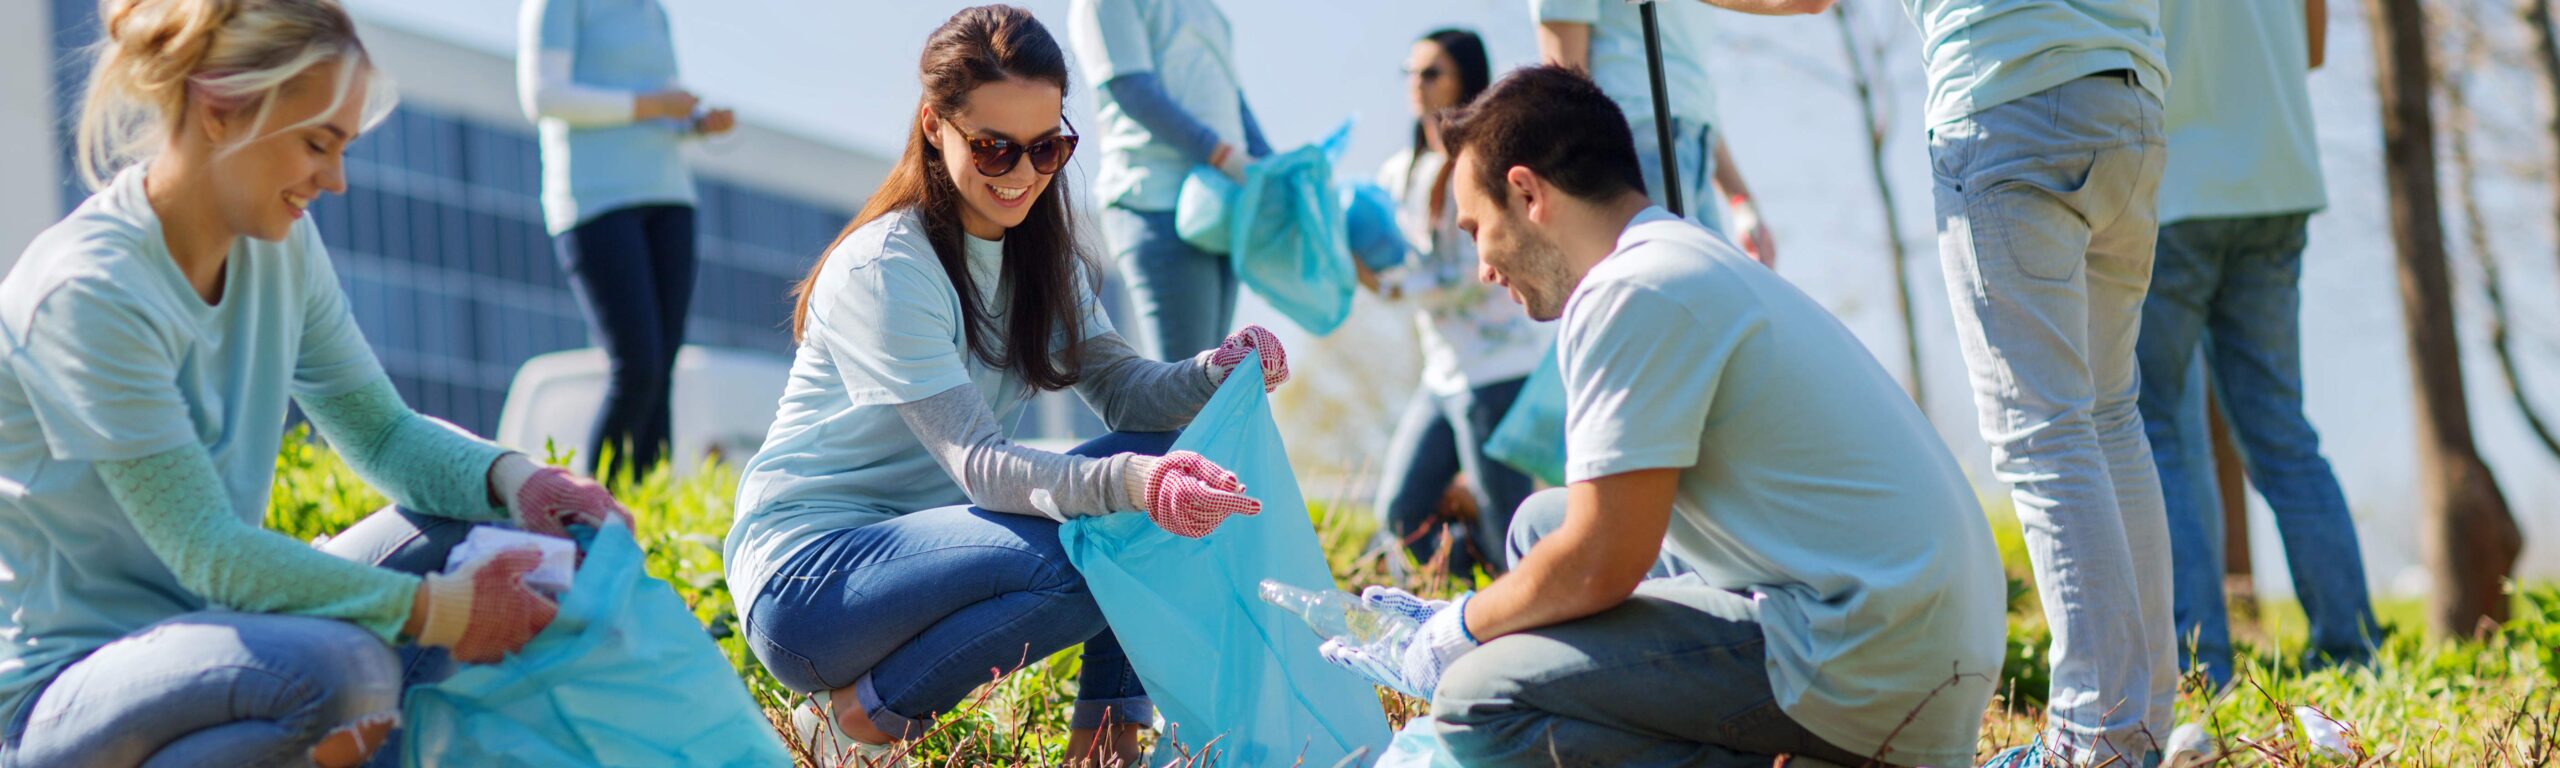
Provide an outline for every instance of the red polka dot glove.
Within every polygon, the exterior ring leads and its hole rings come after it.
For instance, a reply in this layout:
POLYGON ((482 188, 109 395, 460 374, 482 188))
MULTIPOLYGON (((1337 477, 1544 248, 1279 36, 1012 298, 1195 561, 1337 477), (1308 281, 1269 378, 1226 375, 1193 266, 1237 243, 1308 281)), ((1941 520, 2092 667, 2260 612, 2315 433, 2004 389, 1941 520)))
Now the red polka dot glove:
POLYGON ((1249 325, 1228 336, 1219 347, 1207 353, 1209 374, 1213 384, 1222 385, 1235 368, 1241 364, 1250 352, 1260 351, 1265 392, 1273 391, 1289 379, 1285 350, 1275 335, 1258 325, 1249 325))
POLYGON ((1204 538, 1230 516, 1259 514, 1261 503, 1244 495, 1244 486, 1236 476, 1195 452, 1179 451, 1163 457, 1133 457, 1126 481, 1131 495, 1152 521, 1165 531, 1188 538, 1204 538))
POLYGON ((566 538, 568 525, 579 524, 600 528, 608 518, 619 519, 629 528, 633 521, 629 512, 600 485, 560 468, 538 466, 520 455, 511 454, 492 468, 493 481, 500 485, 518 527, 529 532, 566 538))

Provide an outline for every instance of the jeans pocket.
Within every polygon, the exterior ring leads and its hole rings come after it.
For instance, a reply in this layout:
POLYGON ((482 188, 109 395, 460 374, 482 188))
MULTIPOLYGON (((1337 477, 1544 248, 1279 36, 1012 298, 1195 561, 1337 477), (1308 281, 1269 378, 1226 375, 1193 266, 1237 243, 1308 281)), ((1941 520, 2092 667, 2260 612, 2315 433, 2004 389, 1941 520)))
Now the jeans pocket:
POLYGON ((1965 195, 1967 218, 1975 229, 1978 261, 2006 260, 2026 277, 2052 282, 2070 281, 2087 261, 2091 226, 2073 201, 2088 184, 2097 161, 2096 153, 2076 153, 2064 156, 2029 158, 2018 161, 1996 179, 1965 195))

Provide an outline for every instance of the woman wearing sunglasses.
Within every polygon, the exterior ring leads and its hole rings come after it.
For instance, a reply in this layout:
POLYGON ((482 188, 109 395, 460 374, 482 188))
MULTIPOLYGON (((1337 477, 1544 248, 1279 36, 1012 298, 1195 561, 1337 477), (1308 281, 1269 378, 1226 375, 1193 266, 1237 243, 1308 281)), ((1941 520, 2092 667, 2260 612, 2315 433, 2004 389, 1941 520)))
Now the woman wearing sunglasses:
POLYGON ((1136 510, 1179 536, 1203 537, 1228 516, 1259 511, 1234 476, 1194 453, 1163 454, 1221 382, 1257 349, 1266 389, 1286 380, 1285 353, 1267 331, 1249 326, 1210 351, 1170 364, 1140 358, 1099 310, 1100 275, 1075 236, 1064 169, 1078 143, 1061 110, 1069 78, 1065 54, 1029 12, 1004 5, 963 10, 930 35, 921 60, 923 93, 902 158, 851 225, 800 284, 795 327, 799 342, 792 374, 764 448, 744 467, 737 518, 723 551, 750 648, 783 684, 815 699, 796 713, 803 735, 839 761, 840 750, 876 758, 929 731, 932 719, 992 677, 1081 642, 1085 647, 1070 748, 1077 759, 1136 757, 1136 732, 1152 719, 1152 706, 1059 541, 1059 525, 1073 518, 1136 510), (1032 394, 1073 388, 1116 431, 1063 455, 1028 449, 1005 438, 1032 394))
POLYGON ((1376 279, 1381 296, 1408 303, 1415 313, 1424 359, 1423 378, 1391 438, 1378 503, 1385 533, 1396 537, 1417 560, 1428 562, 1438 555, 1446 535, 1448 574, 1464 581, 1478 565, 1497 575, 1507 567, 1501 544, 1512 513, 1534 488, 1527 475, 1485 457, 1483 446, 1549 348, 1553 329, 1531 320, 1499 290, 1478 281, 1474 241, 1456 227, 1448 196, 1445 154, 1432 115, 1468 104, 1490 84, 1489 64, 1482 40, 1470 31, 1442 28, 1412 43, 1406 65, 1409 102, 1416 115, 1411 147, 1392 156, 1380 170, 1377 179, 1399 203, 1398 221, 1418 257, 1376 279), (1461 473, 1479 511, 1473 525, 1459 524, 1440 514, 1441 500, 1461 473))
POLYGON ((1240 286, 1227 258, 1186 245, 1176 233, 1175 210, 1183 180, 1195 167, 1211 166, 1241 181, 1247 162, 1271 152, 1241 92, 1227 19, 1211 0, 1073 0, 1070 33, 1080 67, 1094 84, 1103 156, 1099 179, 1103 227, 1145 333, 1139 337, 1147 356, 1170 361, 1214 342, 1233 323, 1240 286))

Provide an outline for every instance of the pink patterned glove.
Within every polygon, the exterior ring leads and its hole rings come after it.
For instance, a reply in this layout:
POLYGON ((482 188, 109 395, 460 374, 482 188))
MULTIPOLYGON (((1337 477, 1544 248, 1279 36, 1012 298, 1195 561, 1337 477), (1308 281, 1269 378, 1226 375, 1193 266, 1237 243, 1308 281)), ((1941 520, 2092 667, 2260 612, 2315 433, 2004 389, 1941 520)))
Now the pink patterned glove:
POLYGON ((521 649, 556 617, 557 604, 526 586, 523 576, 541 563, 541 555, 532 549, 513 549, 463 565, 452 572, 427 575, 422 585, 423 628, 416 639, 422 645, 449 648, 455 659, 467 663, 490 663, 521 649))
POLYGON ((1248 325, 1227 337, 1218 348, 1208 353, 1208 366, 1213 383, 1222 385, 1226 379, 1251 351, 1260 351, 1265 392, 1273 391, 1289 379, 1285 350, 1275 335, 1258 325, 1248 325))
POLYGON ((601 485, 556 467, 539 467, 522 476, 521 481, 507 497, 518 526, 529 532, 566 538, 568 525, 579 524, 600 528, 607 518, 619 518, 628 527, 632 527, 632 516, 601 485))
POLYGON ((1188 538, 1204 538, 1228 517, 1235 514, 1254 515, 1261 511, 1261 502, 1243 495, 1245 489, 1238 478, 1198 453, 1178 451, 1163 457, 1137 457, 1129 465, 1129 487, 1141 508, 1162 530, 1188 538))

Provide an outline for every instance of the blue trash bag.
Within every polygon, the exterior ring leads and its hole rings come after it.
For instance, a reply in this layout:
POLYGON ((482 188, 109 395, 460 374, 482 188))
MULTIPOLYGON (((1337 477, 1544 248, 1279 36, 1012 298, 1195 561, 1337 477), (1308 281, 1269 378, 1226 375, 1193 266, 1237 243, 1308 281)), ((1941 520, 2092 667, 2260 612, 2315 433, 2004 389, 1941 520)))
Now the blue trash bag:
POLYGON ((643 556, 627 528, 617 521, 598 531, 553 622, 522 650, 494 664, 463 666, 447 680, 410 689, 404 699, 403 766, 788 766, 792 762, 777 733, 705 630, 668 584, 645 575, 643 556))
POLYGON ((1223 256, 1229 254, 1231 247, 1230 213, 1241 191, 1240 185, 1221 171, 1211 166, 1195 166, 1186 177, 1179 193, 1175 219, 1177 235, 1182 241, 1203 252, 1223 256))
POLYGON ((1374 273, 1403 265, 1411 248, 1397 220, 1398 206, 1391 194, 1373 181, 1344 182, 1340 191, 1345 207, 1345 231, 1348 248, 1361 264, 1374 273))
POLYGON ((1565 485, 1565 396, 1557 354, 1551 344, 1540 365, 1525 381, 1516 399, 1484 444, 1485 455, 1554 487, 1565 485))
POLYGON ((1297 325, 1318 336, 1330 333, 1347 318, 1358 281, 1344 230, 1344 209, 1333 181, 1333 169, 1348 139, 1350 123, 1346 122, 1325 140, 1257 161, 1249 167, 1231 210, 1229 259, 1240 282, 1297 325))
MULTIPOLYGON (((1243 766, 1332 766, 1347 758, 1365 766, 1383 753, 1391 734, 1373 685, 1318 656, 1319 639, 1300 618, 1259 599, 1259 581, 1268 578, 1311 590, 1335 588, 1258 378, 1230 377, 1172 448, 1198 452, 1240 476, 1249 495, 1263 502, 1262 514, 1232 517, 1207 537, 1195 541, 1164 532, 1143 515, 1126 513, 1076 519, 1062 527, 1061 538, 1168 728, 1152 763, 1160 765, 1182 753, 1215 755, 1213 764, 1243 766)), ((1239 366, 1240 371, 1258 368, 1258 352, 1239 366)))
POLYGON ((1458 762, 1448 751, 1435 729, 1437 723, 1429 714, 1413 718, 1396 733, 1384 756, 1373 768, 1461 768, 1458 762))

